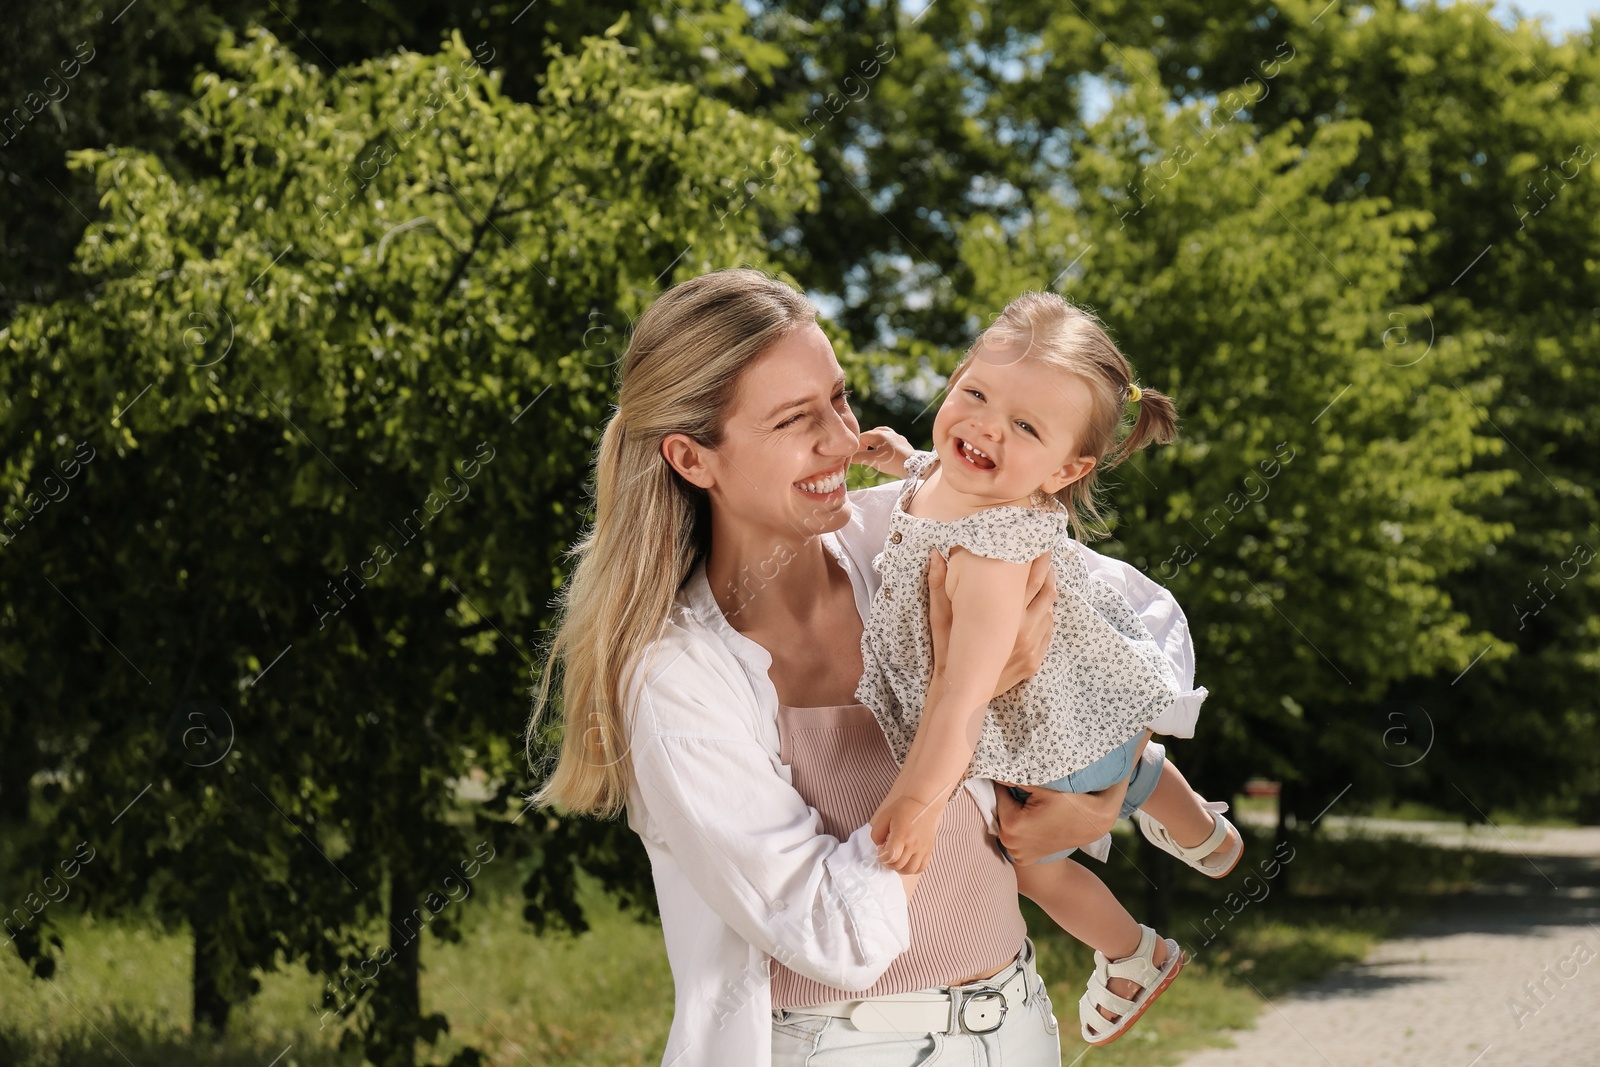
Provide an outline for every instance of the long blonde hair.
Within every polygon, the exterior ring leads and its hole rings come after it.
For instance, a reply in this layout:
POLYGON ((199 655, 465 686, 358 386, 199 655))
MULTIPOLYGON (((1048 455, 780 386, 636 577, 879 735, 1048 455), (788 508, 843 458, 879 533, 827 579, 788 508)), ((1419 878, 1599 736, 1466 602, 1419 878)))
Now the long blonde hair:
POLYGON ((535 771, 541 719, 559 661, 563 728, 555 770, 529 799, 536 806, 554 804, 573 812, 612 818, 626 801, 627 722, 622 689, 635 662, 661 632, 682 582, 709 550, 710 514, 707 492, 683 479, 662 456, 661 444, 669 434, 684 434, 706 447, 719 446, 742 371, 794 328, 816 320, 817 309, 796 289, 756 269, 727 269, 686 281, 661 294, 638 320, 623 360, 617 408, 601 436, 593 472, 594 518, 582 539, 569 552, 577 561, 563 589, 558 618, 526 736, 528 758, 535 771))
POLYGON ((1154 443, 1168 444, 1176 437, 1177 413, 1173 399, 1154 390, 1141 388, 1137 415, 1122 433, 1133 383, 1133 368, 1095 315, 1053 292, 1029 291, 1013 300, 976 339, 950 377, 947 388, 953 388, 986 340, 993 346, 1018 344, 1028 357, 1081 378, 1090 386, 1093 402, 1082 441, 1077 442, 1079 454, 1095 456, 1096 464, 1085 476, 1051 495, 1037 490, 1035 504, 1066 507, 1080 541, 1106 532, 1095 494, 1100 470, 1117 466, 1138 450, 1154 443))

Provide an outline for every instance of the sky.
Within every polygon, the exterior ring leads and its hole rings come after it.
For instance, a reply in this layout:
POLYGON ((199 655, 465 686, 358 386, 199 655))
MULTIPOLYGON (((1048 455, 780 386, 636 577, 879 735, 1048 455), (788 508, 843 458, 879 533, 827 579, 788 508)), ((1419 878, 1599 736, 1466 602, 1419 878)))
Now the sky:
POLYGON ((1600 11, 1600 3, 1595 0, 1544 0, 1536 3, 1529 2, 1516 4, 1528 17, 1547 15, 1547 25, 1557 31, 1587 29, 1590 15, 1600 11))

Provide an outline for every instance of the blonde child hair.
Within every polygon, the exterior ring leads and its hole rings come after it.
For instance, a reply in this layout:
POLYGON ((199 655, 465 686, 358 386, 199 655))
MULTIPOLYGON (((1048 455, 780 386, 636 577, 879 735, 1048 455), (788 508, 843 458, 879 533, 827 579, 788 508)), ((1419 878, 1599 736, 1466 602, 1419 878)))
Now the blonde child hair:
POLYGON ((1177 413, 1172 398, 1135 384, 1130 364, 1095 315, 1052 292, 1029 291, 1013 300, 975 340, 948 381, 952 389, 986 343, 991 348, 1021 345, 1025 356, 1077 376, 1089 384, 1094 400, 1077 453, 1096 457, 1095 467, 1086 475, 1052 495, 1036 489, 1034 503, 1043 507, 1051 498, 1067 509, 1080 541, 1108 533, 1095 496, 1099 472, 1116 466, 1147 445, 1169 443, 1176 437, 1177 413), (1128 403, 1137 402, 1138 413, 1130 422, 1125 411, 1128 403))

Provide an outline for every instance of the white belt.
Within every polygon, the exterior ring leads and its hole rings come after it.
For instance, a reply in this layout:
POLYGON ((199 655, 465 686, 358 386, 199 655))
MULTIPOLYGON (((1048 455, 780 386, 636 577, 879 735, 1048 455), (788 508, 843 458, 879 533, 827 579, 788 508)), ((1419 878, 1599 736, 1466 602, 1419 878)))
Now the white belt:
POLYGON ((790 1013, 822 1015, 848 1019, 858 1030, 869 1032, 952 1033, 986 1034, 999 1029, 1008 1010, 1026 1004, 1038 981, 1031 939, 1026 939, 1023 949, 1013 966, 990 978, 933 991, 908 992, 787 1009, 790 1013))

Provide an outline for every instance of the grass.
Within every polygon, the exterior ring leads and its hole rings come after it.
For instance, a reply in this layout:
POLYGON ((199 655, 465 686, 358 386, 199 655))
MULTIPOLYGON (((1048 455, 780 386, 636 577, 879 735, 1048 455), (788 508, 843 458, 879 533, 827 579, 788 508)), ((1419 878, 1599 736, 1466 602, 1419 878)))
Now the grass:
MULTIPOLYGON (((1176 983, 1127 1036, 1105 1049, 1085 1050, 1077 1036, 1076 1003, 1092 964, 1092 953, 1063 934, 1029 900, 1022 903, 1062 1030, 1064 1062, 1102 1065, 1175 1063, 1193 1049, 1227 1043, 1226 1029, 1248 1027, 1264 1003, 1342 963, 1360 960, 1377 941, 1394 934, 1443 896, 1459 892, 1506 860, 1503 856, 1427 847, 1386 839, 1344 838, 1306 842, 1284 869, 1295 880, 1292 898, 1257 865, 1271 856, 1271 841, 1246 830, 1246 862, 1219 884, 1179 867, 1168 931, 1194 958, 1176 983)), ((476 898, 463 914, 463 940, 456 944, 424 941, 423 1008, 447 1014, 452 1031, 422 1059, 441 1064, 466 1044, 481 1048, 494 1064, 602 1067, 659 1063, 672 1013, 672 984, 658 927, 621 914, 597 884, 585 882, 582 895, 593 926, 587 934, 535 936, 521 918, 514 871, 487 867, 476 898)), ((226 1041, 195 1040, 188 1031, 190 939, 135 922, 105 923, 65 914, 59 926, 67 947, 53 983, 34 981, 13 952, 0 961, 0 1063, 17 1067, 266 1067, 327 1067, 356 1064, 333 1048, 333 1030, 317 1030, 319 981, 296 966, 263 977, 260 995, 235 1009, 226 1041)), ((1137 916, 1142 910, 1146 882, 1130 861, 1116 854, 1106 868, 1095 867, 1137 916)), ((1118 836, 1123 854, 1138 858, 1131 838, 1118 836)))

